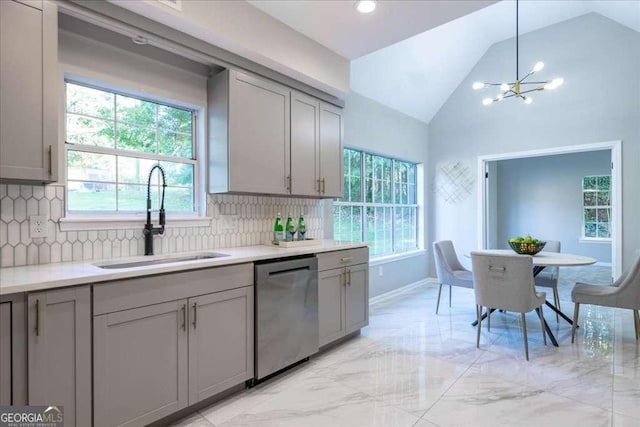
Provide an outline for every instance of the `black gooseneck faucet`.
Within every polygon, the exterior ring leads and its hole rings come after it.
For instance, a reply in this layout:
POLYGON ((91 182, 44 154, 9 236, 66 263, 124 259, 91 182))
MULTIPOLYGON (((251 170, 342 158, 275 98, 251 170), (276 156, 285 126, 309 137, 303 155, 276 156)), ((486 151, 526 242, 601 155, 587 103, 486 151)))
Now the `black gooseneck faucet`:
POLYGON ((145 255, 153 255, 153 236, 157 234, 163 235, 165 228, 165 219, 164 201, 166 184, 165 173, 164 169, 158 164, 156 164, 149 171, 147 187, 147 203, 146 222, 143 233, 145 238, 145 255), (156 169, 158 169, 161 175, 162 181, 162 194, 159 212, 159 223, 160 227, 153 227, 151 220, 151 207, 152 207, 150 190, 152 173, 156 169))

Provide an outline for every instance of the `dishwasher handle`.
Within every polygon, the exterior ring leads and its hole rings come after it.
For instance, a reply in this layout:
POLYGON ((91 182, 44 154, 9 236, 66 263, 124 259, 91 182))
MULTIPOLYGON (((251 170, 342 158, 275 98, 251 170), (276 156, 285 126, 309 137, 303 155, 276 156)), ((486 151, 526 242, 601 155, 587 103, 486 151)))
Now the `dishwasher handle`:
POLYGON ((305 266, 307 267, 294 268, 282 270, 274 271, 272 271, 268 273, 269 277, 276 275, 286 274, 301 271, 306 271, 311 270, 311 266, 305 266))

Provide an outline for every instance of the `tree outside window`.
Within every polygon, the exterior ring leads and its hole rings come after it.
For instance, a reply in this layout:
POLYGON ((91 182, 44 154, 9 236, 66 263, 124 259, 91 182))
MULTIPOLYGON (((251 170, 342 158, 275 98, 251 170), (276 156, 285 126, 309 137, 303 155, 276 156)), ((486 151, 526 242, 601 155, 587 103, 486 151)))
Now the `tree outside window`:
POLYGON ((352 149, 344 149, 344 196, 334 202, 334 236, 335 240, 356 241, 367 241, 370 245, 371 256, 377 256, 413 250, 418 247, 417 231, 418 217, 418 209, 416 192, 417 184, 416 164, 352 149))
POLYGON ((611 175, 601 175, 599 176, 587 176, 583 178, 582 184, 583 206, 583 222, 582 233, 584 238, 593 239, 611 239, 611 175))

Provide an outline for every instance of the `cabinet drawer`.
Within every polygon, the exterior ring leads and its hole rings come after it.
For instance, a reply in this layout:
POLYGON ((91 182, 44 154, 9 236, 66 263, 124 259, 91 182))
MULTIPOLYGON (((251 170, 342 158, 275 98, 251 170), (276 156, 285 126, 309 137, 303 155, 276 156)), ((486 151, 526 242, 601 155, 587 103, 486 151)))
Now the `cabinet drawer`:
POLYGON ((369 250, 367 246, 362 248, 351 249, 317 254, 318 264, 318 271, 322 271, 359 264, 368 263, 369 259, 369 250))
POLYGON ((253 285, 253 264, 241 264, 229 266, 164 274, 107 282, 93 286, 93 301, 94 315, 98 315, 133 308, 191 297, 195 296, 253 285))

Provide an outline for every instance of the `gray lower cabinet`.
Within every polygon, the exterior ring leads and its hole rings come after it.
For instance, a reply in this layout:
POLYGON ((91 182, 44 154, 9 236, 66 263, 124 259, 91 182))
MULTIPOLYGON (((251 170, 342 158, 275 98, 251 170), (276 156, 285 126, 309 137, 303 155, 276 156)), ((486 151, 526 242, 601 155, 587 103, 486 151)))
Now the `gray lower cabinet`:
POLYGON ((254 317, 253 286, 206 295, 189 299, 190 312, 189 355, 189 404, 193 404, 245 381, 253 376, 253 333, 254 317))
POLYGON ((143 426, 253 378, 253 264, 240 265, 137 278, 94 285, 94 333, 93 338, 94 360, 94 426, 143 426))
POLYGON ((94 426, 130 426, 145 425, 188 406, 187 300, 184 299, 101 315, 94 317, 94 426))
POLYGON ((25 294, 19 293, 0 297, 0 405, 24 405, 27 401, 26 350, 25 301, 25 294))
POLYGON ((33 405, 60 405, 64 407, 65 426, 87 426, 92 424, 91 407, 91 313, 90 286, 80 286, 71 288, 29 294, 27 302, 28 308, 27 325, 28 347, 28 404, 33 405))
POLYGON ((368 282, 368 247, 350 250, 331 252, 317 255, 319 268, 319 286, 318 290, 319 302, 319 336, 320 346, 324 346, 334 341, 360 329, 368 324, 368 301, 369 297, 368 282))
POLYGON ((50 182, 56 180, 57 126, 58 89, 57 58, 57 11, 55 3, 46 0, 28 2, 0 1, 0 95, 0 179, 15 181, 50 182))

